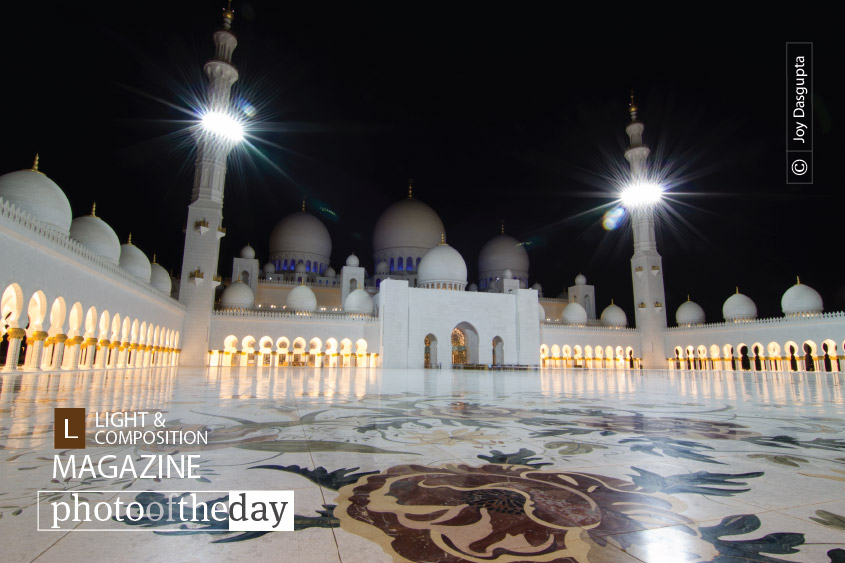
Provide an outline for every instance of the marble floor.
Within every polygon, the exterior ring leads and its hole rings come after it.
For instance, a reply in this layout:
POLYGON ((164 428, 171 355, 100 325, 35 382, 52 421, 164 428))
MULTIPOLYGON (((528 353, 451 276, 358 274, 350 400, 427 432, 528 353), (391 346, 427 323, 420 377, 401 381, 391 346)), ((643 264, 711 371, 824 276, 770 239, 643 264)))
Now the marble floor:
POLYGON ((604 372, 549 370, 534 372, 281 368, 150 369, 128 371, 0 374, 0 561, 161 561, 422 562, 778 562, 845 563, 845 375, 825 373, 604 372), (148 519, 67 524, 68 529, 38 531, 47 498, 39 490, 108 500, 119 495, 145 505, 175 491, 294 490, 295 532, 236 532, 223 525, 164 523, 148 519), (200 455, 194 478, 53 477, 55 454, 66 461, 69 454, 125 458, 151 454, 200 455), (207 432, 208 445, 97 445, 93 412, 157 412, 168 430, 207 432), (87 408, 86 450, 55 450, 53 440, 53 407, 87 408))

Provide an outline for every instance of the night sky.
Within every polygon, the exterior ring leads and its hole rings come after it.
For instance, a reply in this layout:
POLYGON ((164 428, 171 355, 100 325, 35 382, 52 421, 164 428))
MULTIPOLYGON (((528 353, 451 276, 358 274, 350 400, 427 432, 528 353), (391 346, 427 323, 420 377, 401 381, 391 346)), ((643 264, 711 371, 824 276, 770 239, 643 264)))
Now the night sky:
MULTIPOLYGON (((332 265, 338 269, 353 250, 372 273, 372 227, 386 206, 406 196, 408 178, 414 177, 414 194, 442 217, 450 244, 462 253, 476 282, 478 251, 505 220, 505 232, 529 243, 531 284, 539 280, 546 296, 557 296, 582 271, 597 288, 597 306, 601 309, 613 298, 633 318, 629 259, 633 251, 629 223, 607 232, 600 221, 615 188, 606 171, 623 166, 629 90, 634 88, 652 164, 676 171, 683 182, 675 187, 669 222, 659 230, 670 319, 688 293, 704 307, 709 322, 721 321, 721 304, 738 286, 757 303, 760 317, 780 315, 780 297, 798 276, 821 293, 827 311, 845 309, 840 242, 844 217, 841 180, 833 174, 840 155, 834 84, 842 70, 838 35, 818 30, 823 13, 781 27, 753 17, 666 14, 658 20, 629 6, 614 25, 607 13, 588 16, 515 5, 388 4, 378 8, 348 3, 341 9, 257 0, 237 3, 234 30, 240 42, 233 59, 241 74, 234 95, 257 107, 250 144, 231 156, 226 188, 220 274, 231 275, 231 258, 249 241, 266 262, 269 235, 275 223, 307 200, 309 210, 332 209, 322 216, 333 238, 332 265), (815 184, 794 187, 785 184, 785 41, 815 41, 815 184)), ((124 242, 131 230, 135 244, 168 268, 179 271, 195 156, 184 111, 206 87, 201 65, 212 55, 211 32, 220 25, 220 5, 212 0, 179 2, 88 5, 38 3, 6 10, 0 173, 30 167, 35 151, 41 154, 41 169, 64 189, 77 216, 90 212, 91 202, 124 242)))

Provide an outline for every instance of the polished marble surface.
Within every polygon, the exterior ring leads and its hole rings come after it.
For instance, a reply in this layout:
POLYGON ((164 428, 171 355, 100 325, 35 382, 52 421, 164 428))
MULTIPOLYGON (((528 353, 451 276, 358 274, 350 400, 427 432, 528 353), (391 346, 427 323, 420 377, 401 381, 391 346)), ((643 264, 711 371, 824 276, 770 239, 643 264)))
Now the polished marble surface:
POLYGON ((113 371, 0 374, 0 535, 3 539, 2 561, 242 561, 253 556, 278 561, 575 562, 786 561, 845 563, 845 375, 826 373, 727 373, 591 371, 490 372, 354 369, 258 368, 160 369, 113 371), (296 532, 246 533, 192 526, 82 522, 71 531, 36 531, 36 490, 85 491, 222 491, 233 490, 295 490, 296 532), (171 429, 208 429, 208 446, 96 446, 89 422, 86 454, 93 456, 161 453, 200 454, 202 476, 196 479, 53 479, 53 407, 83 407, 92 411, 160 411, 171 429))

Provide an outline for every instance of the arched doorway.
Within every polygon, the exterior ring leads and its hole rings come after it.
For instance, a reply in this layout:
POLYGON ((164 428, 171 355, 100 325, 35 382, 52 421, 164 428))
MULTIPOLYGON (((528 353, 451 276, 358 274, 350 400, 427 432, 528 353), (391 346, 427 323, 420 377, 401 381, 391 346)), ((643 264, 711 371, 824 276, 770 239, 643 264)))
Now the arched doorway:
POLYGON ((503 340, 499 336, 495 336, 492 342, 493 361, 493 365, 503 365, 504 361, 503 340))
POLYGON ((424 340, 425 347, 424 354, 424 368, 433 368, 438 367, 437 358, 437 341, 433 334, 428 334, 424 340))
POLYGON ((452 353, 452 365, 478 364, 478 334, 474 327, 468 323, 462 322, 454 328, 451 335, 452 353))

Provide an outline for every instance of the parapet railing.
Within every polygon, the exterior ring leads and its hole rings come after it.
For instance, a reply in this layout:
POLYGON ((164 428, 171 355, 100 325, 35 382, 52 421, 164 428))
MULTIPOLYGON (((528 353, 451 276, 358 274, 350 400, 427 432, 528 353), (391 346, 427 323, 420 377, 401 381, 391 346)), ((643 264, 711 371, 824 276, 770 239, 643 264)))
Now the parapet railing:
POLYGON ((264 310, 240 308, 215 309, 212 314, 217 317, 239 317, 275 319, 293 319, 305 321, 311 320, 316 321, 334 320, 364 322, 374 322, 378 321, 378 317, 374 315, 369 315, 357 313, 350 313, 322 312, 318 311, 312 312, 301 312, 270 310, 264 310))

